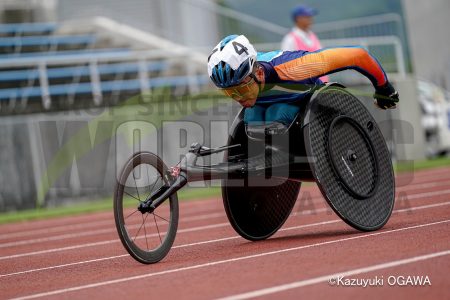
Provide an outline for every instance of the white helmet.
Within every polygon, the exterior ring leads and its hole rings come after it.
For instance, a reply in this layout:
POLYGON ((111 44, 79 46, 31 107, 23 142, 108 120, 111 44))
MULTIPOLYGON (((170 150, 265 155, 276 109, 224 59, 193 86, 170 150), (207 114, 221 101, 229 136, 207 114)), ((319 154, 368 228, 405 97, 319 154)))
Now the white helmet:
POLYGON ((231 35, 224 38, 213 50, 208 59, 208 74, 216 86, 220 88, 225 88, 239 84, 243 79, 252 73, 256 60, 257 53, 252 45, 244 35, 231 35))

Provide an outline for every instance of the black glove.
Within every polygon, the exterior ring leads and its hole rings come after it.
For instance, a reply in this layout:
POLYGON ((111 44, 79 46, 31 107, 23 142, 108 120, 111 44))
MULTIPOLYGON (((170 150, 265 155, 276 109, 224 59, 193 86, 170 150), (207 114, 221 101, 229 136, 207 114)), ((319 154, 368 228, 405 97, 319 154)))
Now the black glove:
POLYGON ((377 88, 375 93, 373 97, 375 98, 374 103, 375 105, 381 109, 395 109, 397 104, 399 101, 399 94, 389 82, 387 82, 384 86, 377 88))

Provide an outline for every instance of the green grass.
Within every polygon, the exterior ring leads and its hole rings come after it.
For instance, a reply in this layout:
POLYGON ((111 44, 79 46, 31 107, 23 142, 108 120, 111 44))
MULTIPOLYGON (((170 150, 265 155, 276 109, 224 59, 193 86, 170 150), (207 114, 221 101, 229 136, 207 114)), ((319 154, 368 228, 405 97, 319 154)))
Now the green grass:
POLYGON ((400 162, 395 165, 394 166, 394 170, 398 173, 407 172, 420 171, 418 170, 430 169, 445 166, 450 166, 450 157, 443 157, 441 158, 432 159, 428 160, 416 161, 404 162, 400 162))
MULTIPOLYGON (((76 204, 72 204, 65 206, 47 208, 37 209, 33 209, 21 211, 4 213, 0 213, 0 224, 10 223, 24 221, 44 219, 66 216, 71 216, 94 212, 111 211, 112 215, 113 203, 111 198, 99 199, 101 200, 87 202, 76 204)), ((220 187, 208 187, 206 188, 193 188, 182 190, 178 192, 178 200, 183 201, 206 199, 212 197, 217 197, 221 195, 220 187)))
MULTIPOLYGON (((112 198, 110 198, 94 201, 52 208, 35 209, 22 211, 4 213, 0 213, 0 224, 16 222, 51 218, 76 215, 94 212, 107 211, 112 211, 112 198)), ((397 163, 394 167, 395 173, 410 172, 439 167, 444 166, 450 166, 450 158, 446 157, 429 160, 397 163)), ((217 197, 221 195, 219 187, 208 187, 206 188, 195 188, 185 189, 178 192, 178 197, 180 201, 187 201, 197 199, 203 199, 211 197, 217 197)))

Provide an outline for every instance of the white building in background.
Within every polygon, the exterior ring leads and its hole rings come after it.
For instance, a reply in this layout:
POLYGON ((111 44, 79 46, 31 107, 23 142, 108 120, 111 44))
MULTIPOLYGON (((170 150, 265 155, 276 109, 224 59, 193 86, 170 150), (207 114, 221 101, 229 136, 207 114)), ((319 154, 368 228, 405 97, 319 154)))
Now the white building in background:
POLYGON ((28 22, 46 22, 51 21, 62 22, 76 20, 85 20, 100 16, 106 17, 114 20, 151 33, 170 40, 176 43, 195 47, 208 46, 217 39, 218 25, 216 14, 206 9, 195 0, 129 0, 125 1, 119 0, 1 0, 0 5, 0 19, 1 23, 28 22))
POLYGON ((181 0, 130 0, 126 1, 118 0, 59 0, 56 13, 57 21, 62 21, 78 19, 85 19, 97 16, 102 16, 113 19, 118 22, 126 24, 170 40, 179 44, 183 44, 187 46, 199 46, 208 45, 210 41, 217 39, 217 24, 215 15, 207 11, 203 8, 195 5, 195 1, 181 0))
POLYGON ((51 21, 55 19, 56 7, 58 0, 2 0, 0 3, 0 23, 12 23, 35 22, 44 22, 51 21))
POLYGON ((427 1, 411 0, 402 0, 409 41, 412 60, 413 71, 418 78, 431 82, 450 91, 450 36, 449 32, 450 24, 450 0, 431 0, 427 1))

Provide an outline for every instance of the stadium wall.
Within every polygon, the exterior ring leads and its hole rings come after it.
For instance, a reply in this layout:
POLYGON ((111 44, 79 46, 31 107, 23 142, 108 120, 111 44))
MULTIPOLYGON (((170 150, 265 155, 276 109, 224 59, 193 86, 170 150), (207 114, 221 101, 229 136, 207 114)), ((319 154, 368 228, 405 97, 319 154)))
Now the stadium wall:
POLYGON ((76 1, 68 0, 59 0, 56 16, 58 21, 62 22, 70 20, 77 20, 90 19, 99 16, 110 18, 114 20, 157 35, 168 39, 174 42, 188 46, 201 46, 210 45, 212 41, 218 40, 218 33, 216 16, 201 7, 187 1, 169 0, 156 0, 152 1, 144 0, 131 0, 127 1, 113 0, 98 0, 94 1, 86 0, 80 0, 76 1))
MULTIPOLYGON (((0 122, 0 186, 0 211, 7 211, 43 207, 59 206, 68 203, 106 198, 112 198, 115 176, 130 156, 137 151, 151 151, 159 154, 169 166, 177 163, 193 142, 199 142, 206 145, 221 146, 226 143, 228 128, 238 111, 239 106, 221 105, 205 110, 199 109, 205 105, 201 103, 189 104, 175 103, 168 106, 131 106, 118 111, 114 108, 103 110, 79 111, 1 117, 0 122)), ((222 156, 216 155, 203 161, 206 163, 222 161, 222 156)), ((193 186, 206 186, 203 182, 193 186)))
POLYGON ((434 83, 450 91, 450 42, 448 30, 450 27, 450 1, 446 0, 414 1, 410 0, 403 0, 403 6, 404 8, 414 71, 417 77, 434 83))
MULTIPOLYGON (((210 100, 174 101, 168 104, 140 105, 84 111, 75 111, 41 114, 9 116, 0 118, 0 181, 2 188, 0 192, 0 211, 7 211, 30 208, 56 206, 69 202, 77 202, 112 197, 115 176, 128 158, 135 152, 140 150, 156 152, 161 155, 168 166, 175 165, 193 142, 199 142, 208 146, 216 147, 226 144, 228 129, 240 108, 228 100, 220 105, 210 100)), ((373 89, 370 85, 351 87, 354 94, 359 93, 360 98, 378 122, 395 161, 410 162, 412 168, 413 160, 422 159, 425 153, 424 133, 420 121, 420 111, 417 99, 416 82, 412 77, 394 82, 401 95, 400 109, 384 111, 374 109, 372 96, 373 89)), ((220 162, 223 155, 215 155, 204 159, 203 163, 220 162)), ((203 187, 206 183, 200 182, 193 185, 203 187)))

